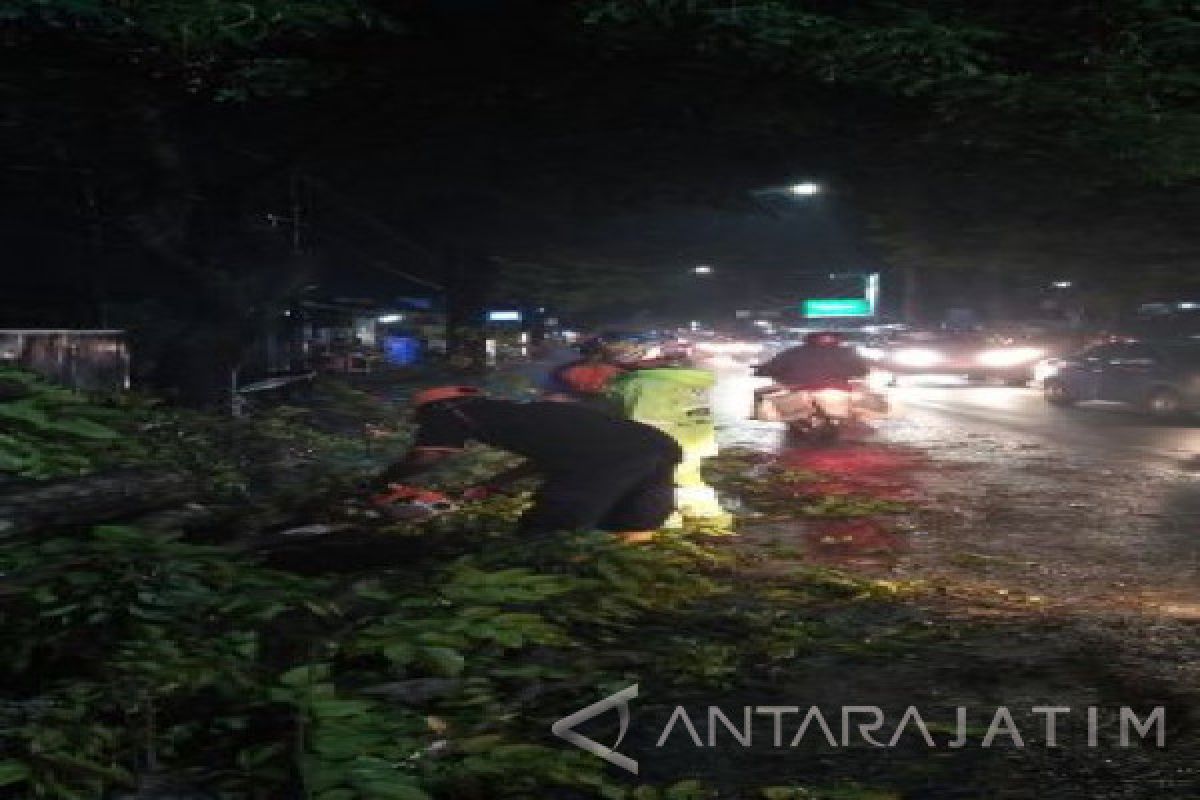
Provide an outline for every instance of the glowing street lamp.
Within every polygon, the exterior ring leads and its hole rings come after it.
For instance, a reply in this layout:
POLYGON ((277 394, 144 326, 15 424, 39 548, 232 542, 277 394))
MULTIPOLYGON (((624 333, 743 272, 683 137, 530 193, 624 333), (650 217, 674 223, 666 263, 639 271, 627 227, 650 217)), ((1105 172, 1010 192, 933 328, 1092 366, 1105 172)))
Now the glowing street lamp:
POLYGON ((713 270, 711 266, 704 265, 700 265, 693 268, 692 271, 694 274, 701 275, 705 275, 712 274, 713 270))
POLYGON ((793 194, 799 196, 812 196, 820 193, 822 189, 820 185, 814 182, 802 182, 792 185, 788 190, 793 194))

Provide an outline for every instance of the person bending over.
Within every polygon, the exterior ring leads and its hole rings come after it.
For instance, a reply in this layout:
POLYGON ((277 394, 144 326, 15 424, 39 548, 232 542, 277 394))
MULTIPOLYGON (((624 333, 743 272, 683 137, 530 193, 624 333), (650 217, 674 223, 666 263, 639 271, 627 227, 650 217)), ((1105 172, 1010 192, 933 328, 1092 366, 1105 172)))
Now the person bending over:
POLYGON ((417 430, 411 450, 379 477, 384 482, 403 482, 463 450, 468 441, 475 441, 525 457, 523 465, 499 474, 477 489, 500 489, 517 479, 536 474, 543 478, 532 504, 519 521, 518 531, 527 535, 579 530, 602 530, 618 533, 626 540, 643 540, 666 521, 674 507, 672 475, 683 454, 674 440, 654 427, 608 415, 574 403, 548 402, 517 403, 489 397, 476 387, 448 386, 423 390, 413 397, 417 430))

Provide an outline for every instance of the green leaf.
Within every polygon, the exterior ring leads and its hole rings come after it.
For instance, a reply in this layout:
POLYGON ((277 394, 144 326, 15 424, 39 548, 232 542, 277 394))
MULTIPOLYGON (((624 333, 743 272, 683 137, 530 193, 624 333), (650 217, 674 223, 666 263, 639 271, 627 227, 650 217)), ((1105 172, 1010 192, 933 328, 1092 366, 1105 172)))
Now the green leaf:
POLYGON ((0 449, 0 471, 16 472, 25 470, 30 465, 30 460, 7 451, 0 449))
POLYGON ((553 755, 556 751, 538 745, 526 744, 509 744, 496 747, 491 753, 497 758, 517 759, 519 760, 544 757, 548 755, 553 755))
POLYGON ((237 757, 238 763, 243 769, 250 770, 260 766, 277 757, 285 752, 285 746, 277 741, 265 744, 257 745, 242 750, 237 757))
POLYGON ((762 789, 761 793, 763 800, 809 800, 813 797, 807 790, 789 787, 768 787, 762 789))
POLYGON ((50 423, 49 428, 54 431, 73 434, 85 438, 101 440, 109 440, 119 438, 120 434, 111 428, 83 418, 73 418, 75 419, 60 420, 50 423))
POLYGON ((405 643, 396 643, 383 648, 382 655, 386 658, 393 664, 397 666, 404 666, 410 663, 416 655, 415 649, 412 645, 405 643))
POLYGON ((432 647, 453 649, 467 646, 467 639, 460 635, 443 630, 436 631, 427 631, 419 634, 417 638, 420 644, 432 647))
POLYGON ((313 699, 310 707, 312 712, 315 716, 323 719, 345 717, 358 717, 368 713, 370 709, 369 705, 360 701, 352 700, 326 699, 313 699))
POLYGON ((0 761, 0 786, 9 786, 27 781, 30 776, 30 772, 28 768, 24 763, 13 760, 0 761))
POLYGON ((665 790, 664 800, 707 800, 714 796, 712 791, 705 788, 701 782, 693 780, 686 780, 675 784, 665 790))
POLYGON ((4 403, 0 403, 0 418, 24 422, 40 429, 45 429, 49 427, 50 421, 46 414, 34 406, 31 399, 24 399, 19 401, 4 403))
POLYGON ((365 797, 373 800, 431 800, 429 795, 415 786, 411 785, 377 782, 370 782, 359 785, 365 797))
POLYGON ((457 651, 449 648, 441 647, 424 647, 419 652, 419 658, 422 664, 436 674, 442 677, 456 677, 461 674, 465 666, 465 657, 457 651))
POLYGON ((455 749, 463 753, 476 754, 486 752, 495 748, 503 742, 503 736, 499 734, 487 734, 459 740, 455 744, 455 749))
POLYGON ((282 685, 292 687, 303 687, 312 685, 328 679, 331 671, 329 664, 313 664, 293 668, 280 675, 279 681, 282 685))

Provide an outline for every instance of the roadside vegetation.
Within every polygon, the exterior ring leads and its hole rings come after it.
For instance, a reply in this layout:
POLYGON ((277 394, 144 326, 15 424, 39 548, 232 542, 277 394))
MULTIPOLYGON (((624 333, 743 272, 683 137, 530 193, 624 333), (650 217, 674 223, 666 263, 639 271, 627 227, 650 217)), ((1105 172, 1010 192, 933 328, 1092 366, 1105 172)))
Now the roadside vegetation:
MULTIPOLYGON (((6 402, 4 431, 28 454, 6 468, 28 487, 114 469, 164 467, 189 449, 199 488, 192 504, 244 503, 238 513, 171 531, 158 516, 98 524, 61 524, 0 538, 0 628, 9 656, 0 667, 0 796, 21 798, 188 797, 330 800, 473 800, 540 797, 669 800, 724 798, 887 800, 965 767, 906 750, 893 770, 873 777, 855 766, 861 748, 828 763, 758 767, 664 751, 660 772, 634 779, 549 736, 552 721, 632 682, 646 686, 654 714, 668 695, 675 702, 768 693, 824 703, 819 687, 858 672, 884 681, 896 664, 938 663, 950 647, 995 639, 996 632, 962 619, 948 620, 922 605, 929 591, 918 584, 867 578, 814 564, 801 550, 756 542, 754 528, 791 515, 792 524, 896 526, 912 501, 871 496, 866 484, 834 490, 828 474, 733 450, 714 463, 713 478, 741 502, 742 537, 696 530, 663 535, 647 546, 629 547, 588 532, 530 543, 512 535, 523 497, 495 498, 425 522, 396 522, 365 511, 352 484, 403 442, 407 431, 378 399, 340 386, 318 387, 310 404, 231 421, 137 403, 93 402, 10 375, 29 392, 6 402), (290 471, 290 480, 258 487, 242 456, 269 452, 275 469, 290 471), (279 531, 318 520, 336 527, 324 536, 289 536, 279 531), (35 461, 33 454, 43 441, 50 455, 35 461)), ((498 455, 481 450, 437 476, 442 487, 468 484, 498 464, 498 455)))

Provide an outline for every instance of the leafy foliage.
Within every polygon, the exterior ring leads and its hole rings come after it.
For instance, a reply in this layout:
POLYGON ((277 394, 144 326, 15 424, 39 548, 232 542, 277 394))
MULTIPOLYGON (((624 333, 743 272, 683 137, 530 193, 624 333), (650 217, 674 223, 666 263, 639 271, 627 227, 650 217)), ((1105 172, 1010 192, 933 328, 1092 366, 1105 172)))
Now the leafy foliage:
POLYGON ((98 36, 110 36, 166 50, 182 60, 211 58, 214 51, 226 49, 245 50, 274 40, 322 35, 330 30, 368 24, 369 18, 364 4, 351 0, 252 0, 248 2, 229 0, 211 0, 201 3, 184 0, 113 2, 106 0, 17 0, 6 4, 2 13, 7 21, 56 28, 76 28, 98 36))
POLYGON ((310 797, 419 800, 442 791, 469 796, 489 785, 488 797, 521 797, 550 785, 588 786, 621 797, 587 756, 529 744, 509 705, 517 686, 579 678, 568 653, 611 625, 624 626, 634 616, 688 602, 711 589, 709 581, 690 575, 697 555, 680 548, 673 557, 626 551, 593 536, 549 545, 544 558, 592 559, 581 575, 549 575, 501 563, 518 558, 518 546, 498 549, 486 559, 459 559, 431 571, 392 571, 341 581, 297 577, 263 569, 221 548, 205 547, 116 527, 102 527, 83 537, 8 542, 0 546, 0 561, 10 598, 0 618, 6 640, 19 644, 6 664, 0 732, 5 743, 0 778, 39 797, 69 798, 137 784, 139 773, 166 770, 233 793, 301 783, 310 797))
POLYGON ((879 1, 823 7, 793 0, 773 0, 742 8, 722 2, 597 0, 577 4, 582 22, 603 40, 624 51, 684 49, 690 58, 718 62, 741 61, 742 65, 921 102, 956 137, 971 136, 986 147, 1072 153, 1092 161, 1097 152, 1110 161, 1125 162, 1146 178, 1171 182, 1197 178, 1197 100, 1200 95, 1200 18, 1193 3, 1128 0, 1101 6, 1087 3, 990 2, 963 4, 879 1))
POLYGON ((22 397, 0 402, 0 473, 40 479, 80 475, 117 467, 147 467, 195 473, 217 493, 244 492, 252 483, 271 485, 288 478, 304 478, 304 466, 336 467, 348 481, 395 450, 408 433, 386 403, 332 381, 321 382, 308 406, 279 406, 239 420, 214 414, 168 409, 140 396, 90 397, 54 386, 27 373, 5 369, 0 379, 23 388, 22 397))
MULTIPOLYGON (((134 791, 151 777, 204 788, 225 798, 303 796, 327 800, 512 798, 570 796, 624 800, 713 798, 716 790, 696 780, 632 788, 612 782, 601 761, 583 752, 545 744, 549 723, 602 692, 644 680, 684 691, 743 689, 804 667, 803 659, 846 653, 879 659, 907 652, 927 628, 878 623, 897 595, 897 586, 802 564, 764 580, 733 537, 662 534, 649 546, 623 547, 604 535, 583 533, 530 542, 512 534, 523 500, 502 498, 449 514, 429 526, 374 523, 378 536, 436 537, 449 530, 467 539, 468 555, 447 554, 402 564, 366 562, 357 573, 305 578, 268 569, 233 550, 113 526, 0 542, 0 633, 10 645, 10 658, 0 669, 0 786, 20 797, 75 798, 134 791)), ((888 793, 855 786, 788 786, 763 789, 763 797, 888 797, 888 793)), ((470 463, 440 476, 442 486, 460 485, 504 458, 481 449, 470 463)), ((766 459, 734 450, 713 472, 727 478, 756 474, 766 459)), ((303 424, 318 451, 340 442, 291 409, 273 435, 303 424)), ((351 429, 355 413, 374 418, 378 406, 356 393, 337 402, 348 418, 326 427, 351 429)), ((767 468, 777 491, 823 477, 804 470, 767 468)))
POLYGON ((133 770, 162 759, 186 758, 195 737, 220 736, 239 716, 231 710, 253 698, 260 676, 258 660, 268 630, 284 611, 314 614, 300 580, 252 569, 221 549, 200 547, 115 527, 101 527, 87 537, 4 543, 0 555, 10 592, 0 622, 15 648, 5 666, 7 699, 1 728, 7 741, 26 743, 16 755, 37 795, 53 797, 98 796, 106 785, 131 785, 133 770), (207 706, 213 713, 197 720, 188 706, 207 706))
MULTIPOLYGON (((551 720, 521 697, 566 693, 568 705, 577 686, 618 685, 651 666, 678 684, 725 686, 746 660, 791 658, 814 634, 801 620, 755 606, 718 609, 725 589, 715 577, 729 559, 697 542, 667 537, 651 548, 625 548, 602 536, 583 534, 530 544, 510 537, 520 501, 499 501, 459 515, 459 524, 474 525, 490 545, 474 555, 335 579, 297 577, 263 568, 229 551, 110 525, 79 536, 7 541, 0 546, 0 571, 7 577, 0 629, 15 646, 6 665, 0 731, 4 749, 0 780, 38 797, 69 798, 136 786, 146 773, 174 775, 236 796, 251 789, 278 793, 298 784, 313 798, 527 797, 561 785, 615 800, 628 794, 604 778, 601 763, 584 754, 528 743, 551 720), (738 646, 668 631, 643 651, 602 655, 615 637, 653 627, 675 614, 695 615, 740 632, 738 646), (581 648, 598 655, 589 667, 576 659, 581 648)), ((638 796, 703 797, 709 791, 692 781, 638 796)), ((411 535, 437 535, 437 528, 407 531, 411 535)))
POLYGON ((84 472, 100 460, 130 456, 139 452, 141 448, 110 426, 120 416, 118 412, 90 403, 77 393, 49 385, 29 374, 14 370, 0 370, 0 382, 20 388, 19 397, 0 402, 0 471, 35 478, 84 472))

